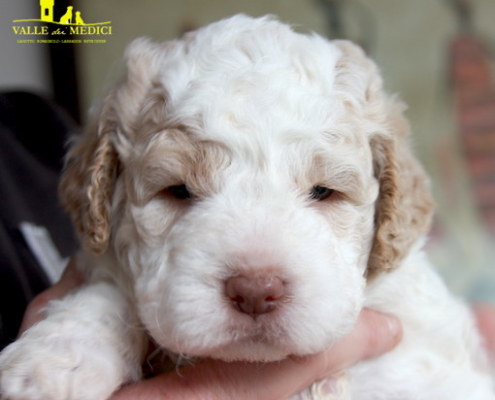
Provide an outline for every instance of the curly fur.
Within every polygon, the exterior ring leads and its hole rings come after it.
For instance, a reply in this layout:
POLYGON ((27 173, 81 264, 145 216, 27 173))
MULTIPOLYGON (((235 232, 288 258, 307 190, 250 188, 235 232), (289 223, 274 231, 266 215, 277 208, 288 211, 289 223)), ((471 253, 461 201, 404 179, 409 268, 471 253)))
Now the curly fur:
POLYGON ((466 306, 453 298, 428 262, 421 248, 431 221, 433 206, 427 177, 414 156, 409 143, 410 130, 401 103, 384 92, 377 66, 356 46, 346 41, 328 41, 316 35, 303 35, 269 17, 255 19, 239 15, 188 34, 180 40, 157 44, 140 38, 127 48, 127 74, 108 95, 91 125, 71 149, 59 192, 83 241, 79 267, 86 275, 89 285, 50 307, 49 316, 0 355, 0 388, 12 400, 38 399, 103 400, 120 385, 137 379, 148 335, 166 352, 184 357, 212 357, 228 360, 270 361, 322 351, 351 331, 363 306, 398 315, 404 327, 404 339, 395 350, 374 360, 362 362, 330 381, 321 381, 294 397, 302 399, 407 400, 487 400, 495 398, 474 322, 466 306), (225 292, 226 281, 239 276, 255 279, 275 276, 283 285, 285 299, 271 312, 253 317, 236 309, 225 292), (332 195, 319 201, 310 195, 315 186, 335 189, 332 195), (192 198, 177 198, 170 189, 185 184, 192 198), (101 357, 111 362, 103 369, 92 370, 92 364, 100 365, 101 357), (90 344, 106 351, 83 352, 90 344), (87 388, 89 376, 99 384, 87 388), (27 376, 29 387, 18 384, 27 376))

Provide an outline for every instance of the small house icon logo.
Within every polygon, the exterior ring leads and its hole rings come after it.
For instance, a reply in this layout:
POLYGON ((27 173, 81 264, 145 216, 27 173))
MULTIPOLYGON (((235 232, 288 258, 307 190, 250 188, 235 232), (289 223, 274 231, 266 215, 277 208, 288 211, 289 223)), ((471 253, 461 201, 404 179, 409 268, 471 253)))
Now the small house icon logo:
POLYGON ((40 0, 41 14, 40 20, 48 22, 53 22, 53 14, 54 0, 40 0))
MULTIPOLYGON (((40 19, 23 19, 13 20, 14 25, 13 30, 16 35, 43 35, 45 39, 31 40, 17 40, 22 43, 29 42, 41 42, 60 43, 69 42, 69 40, 63 40, 65 34, 72 37, 83 35, 112 35, 112 30, 111 21, 102 22, 86 23, 83 18, 81 12, 77 10, 72 6, 68 6, 61 15, 55 15, 55 0, 39 0, 40 8, 40 19)), ((85 42, 106 42, 103 40, 83 40, 85 42)), ((79 38, 78 40, 70 40, 71 43, 77 42, 84 42, 79 38)))

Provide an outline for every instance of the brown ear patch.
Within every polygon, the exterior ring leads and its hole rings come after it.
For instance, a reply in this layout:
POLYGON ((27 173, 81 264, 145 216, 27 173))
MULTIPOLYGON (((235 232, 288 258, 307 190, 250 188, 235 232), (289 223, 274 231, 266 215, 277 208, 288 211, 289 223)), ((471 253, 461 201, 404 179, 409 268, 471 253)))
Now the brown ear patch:
MULTIPOLYGON (((160 51, 159 46, 146 39, 142 38, 136 40, 129 45, 126 52, 126 75, 114 87, 104 101, 101 112, 85 132, 76 140, 68 154, 66 166, 59 187, 59 193, 63 206, 71 215, 76 229, 81 236, 84 248, 96 254, 102 254, 107 248, 111 232, 111 204, 120 163, 131 148, 134 141, 135 123, 144 106, 143 101, 152 88, 158 66, 155 59, 160 51)), ((164 113, 162 100, 160 112, 164 113)), ((161 50, 166 51, 165 46, 161 50)))
POLYGON ((398 212, 398 177, 397 168, 394 151, 394 143, 391 141, 372 141, 371 145, 374 156, 374 164, 375 174, 379 182, 379 196, 376 204, 375 217, 375 233, 372 247, 368 263, 367 276, 371 277, 379 271, 387 271, 394 268, 394 260, 398 259, 400 251, 396 246, 395 241, 399 235, 395 220, 398 212))
POLYGON ((430 228, 433 205, 427 177, 422 168, 411 152, 404 136, 396 138, 376 138, 372 140, 371 145, 374 156, 374 164, 375 174, 379 182, 380 190, 375 213, 375 233, 368 263, 367 277, 371 278, 380 272, 387 272, 395 269, 409 252, 411 248, 430 228))
POLYGON ((117 169, 118 158, 109 133, 109 128, 107 124, 103 124, 99 130, 96 125, 82 136, 68 154, 66 168, 62 176, 59 188, 59 192, 62 203, 65 208, 71 215, 76 229, 82 238, 84 248, 96 254, 102 254, 107 247, 110 234, 110 210, 117 169))

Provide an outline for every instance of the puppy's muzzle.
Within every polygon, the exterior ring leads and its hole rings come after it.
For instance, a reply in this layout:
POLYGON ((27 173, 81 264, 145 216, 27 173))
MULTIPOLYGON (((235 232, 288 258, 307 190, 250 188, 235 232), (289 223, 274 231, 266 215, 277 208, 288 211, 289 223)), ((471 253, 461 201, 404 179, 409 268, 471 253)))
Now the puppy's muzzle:
POLYGON ((225 282, 225 293, 235 310, 242 313, 250 315, 254 317, 258 315, 268 313, 274 310, 279 306, 283 299, 285 294, 285 285, 283 281, 280 277, 271 275, 258 277, 249 277, 244 275, 240 275, 229 278, 225 282))

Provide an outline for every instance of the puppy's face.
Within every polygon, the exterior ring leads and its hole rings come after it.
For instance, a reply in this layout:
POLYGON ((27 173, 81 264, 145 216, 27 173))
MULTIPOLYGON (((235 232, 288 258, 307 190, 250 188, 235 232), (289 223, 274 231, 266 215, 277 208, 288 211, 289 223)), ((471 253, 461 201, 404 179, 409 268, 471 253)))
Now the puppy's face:
MULTIPOLYGON (((390 208, 383 224, 387 223, 400 200, 388 166, 390 146, 374 141, 387 119, 377 100, 373 106, 369 75, 376 74, 373 66, 356 49, 297 34, 275 21, 238 17, 213 25, 165 48, 138 41, 128 53, 128 78, 106 101, 98 125, 96 147, 116 166, 101 180, 113 181, 101 196, 107 202, 101 214, 112 225, 102 242, 109 241, 132 283, 132 292, 144 326, 158 344, 171 351, 190 356, 207 356, 231 360, 277 360, 291 354, 302 355, 321 350, 351 331, 362 306, 367 273, 385 257, 369 253, 386 253, 379 239, 380 207, 390 208), (346 59, 358 59, 354 68, 346 59), (101 147, 102 137, 111 139, 101 147)), ((76 168, 70 163, 61 193, 66 199, 73 196, 68 181, 76 168)), ((73 159, 88 157, 92 145, 82 141, 73 159)), ((87 216, 74 216, 83 234, 88 235, 87 216)), ((91 234, 94 240, 106 228, 101 226, 91 234)), ((95 196, 86 201, 91 211, 95 196)), ((393 263, 391 255, 382 264, 393 263)), ((76 174, 85 169, 79 165, 76 174)))
POLYGON ((179 128, 167 128, 150 136, 136 146, 123 173, 123 212, 116 225, 115 240, 118 251, 133 275, 137 303, 145 326, 160 345, 181 354, 213 356, 229 359, 277 359, 290 354, 307 354, 321 349, 350 330, 361 307, 365 270, 373 232, 374 203, 378 193, 378 183, 372 176, 371 149, 350 132, 325 132, 322 125, 318 131, 313 125, 305 130, 286 131, 284 125, 301 126, 296 118, 286 114, 289 120, 274 121, 272 132, 260 131, 246 123, 244 130, 230 123, 220 126, 186 127, 187 121, 179 128))

